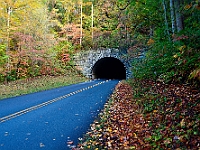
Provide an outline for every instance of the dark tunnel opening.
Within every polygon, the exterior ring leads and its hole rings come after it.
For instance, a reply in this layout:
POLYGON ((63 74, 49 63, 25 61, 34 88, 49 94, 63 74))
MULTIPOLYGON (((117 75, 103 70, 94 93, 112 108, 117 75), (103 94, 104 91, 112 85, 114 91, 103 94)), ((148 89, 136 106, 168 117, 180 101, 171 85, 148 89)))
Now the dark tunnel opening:
POLYGON ((96 62, 92 69, 93 78, 96 79, 120 79, 118 80, 126 79, 126 69, 124 65, 119 59, 111 57, 106 57, 101 59, 96 62))

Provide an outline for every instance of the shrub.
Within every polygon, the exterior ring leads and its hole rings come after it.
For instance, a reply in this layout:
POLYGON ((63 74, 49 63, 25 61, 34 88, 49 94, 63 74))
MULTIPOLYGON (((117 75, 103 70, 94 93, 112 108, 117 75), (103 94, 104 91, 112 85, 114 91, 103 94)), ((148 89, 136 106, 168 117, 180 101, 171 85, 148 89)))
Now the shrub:
POLYGON ((5 64, 8 57, 6 54, 6 46, 2 44, 0 44, 0 67, 3 67, 5 64))
POLYGON ((133 73, 134 77, 142 79, 148 78, 161 81, 164 82, 195 82, 199 82, 200 57, 199 44, 196 43, 196 39, 200 40, 199 38, 200 36, 199 32, 189 34, 187 30, 182 33, 173 37, 173 41, 157 39, 153 40, 155 41, 151 46, 146 54, 145 58, 140 61, 136 60, 133 63, 133 73))

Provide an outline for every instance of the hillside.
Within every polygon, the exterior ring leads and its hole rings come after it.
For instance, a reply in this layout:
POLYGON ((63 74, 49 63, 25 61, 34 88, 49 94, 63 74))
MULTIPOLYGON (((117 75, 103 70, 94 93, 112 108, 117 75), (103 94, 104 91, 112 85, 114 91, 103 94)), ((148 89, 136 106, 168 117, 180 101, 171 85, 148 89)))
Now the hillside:
POLYGON ((128 82, 122 82, 118 84, 113 95, 106 105, 99 117, 91 126, 91 128, 80 142, 77 149, 134 149, 146 150, 153 149, 173 149, 180 150, 184 149, 191 150, 198 150, 200 146, 200 91, 188 85, 172 84, 166 84, 159 82, 155 82, 148 80, 143 81, 131 80, 128 82))

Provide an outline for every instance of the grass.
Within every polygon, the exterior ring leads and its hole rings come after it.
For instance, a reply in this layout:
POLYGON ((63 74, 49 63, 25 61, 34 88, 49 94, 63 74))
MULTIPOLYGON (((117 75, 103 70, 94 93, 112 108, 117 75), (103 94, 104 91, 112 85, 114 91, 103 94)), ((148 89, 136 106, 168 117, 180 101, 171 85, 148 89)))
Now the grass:
POLYGON ((10 82, 5 84, 1 83, 0 86, 0 100, 6 98, 13 97, 26 94, 32 93, 36 92, 50 89, 73 84, 86 81, 88 79, 80 75, 76 75, 72 74, 74 75, 69 75, 51 76, 42 76, 34 78, 23 79, 15 81, 10 82))

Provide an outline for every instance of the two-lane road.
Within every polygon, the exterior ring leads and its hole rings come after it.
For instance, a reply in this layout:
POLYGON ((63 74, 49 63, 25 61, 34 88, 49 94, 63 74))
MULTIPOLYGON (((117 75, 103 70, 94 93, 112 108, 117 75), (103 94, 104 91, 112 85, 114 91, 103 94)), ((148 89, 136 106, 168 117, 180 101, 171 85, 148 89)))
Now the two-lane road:
POLYGON ((64 150, 69 149, 67 142, 72 141, 77 144, 79 138, 89 129, 90 125, 103 107, 103 106, 110 95, 112 93, 113 89, 119 81, 117 80, 103 81, 105 80, 95 80, 93 81, 87 82, 69 86, 54 89, 22 96, 3 100, 0 101, 0 150, 36 150, 40 149, 53 150, 64 150))

